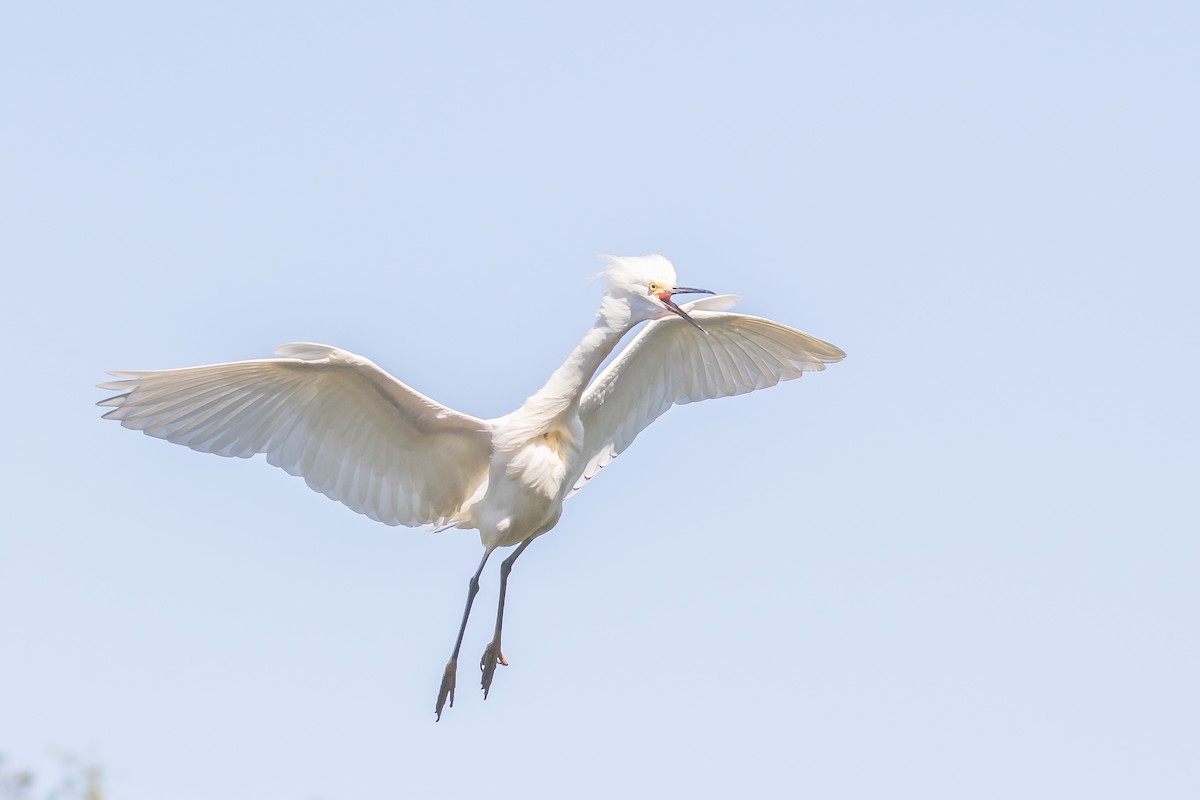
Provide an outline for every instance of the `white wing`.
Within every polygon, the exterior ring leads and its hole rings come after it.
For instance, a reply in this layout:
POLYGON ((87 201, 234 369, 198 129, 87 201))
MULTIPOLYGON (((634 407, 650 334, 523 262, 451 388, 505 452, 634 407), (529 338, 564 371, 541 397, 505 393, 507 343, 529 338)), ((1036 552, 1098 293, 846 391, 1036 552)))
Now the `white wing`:
POLYGON ((451 520, 487 476, 491 451, 491 430, 488 422, 451 410, 401 383, 369 360, 343 350, 319 344, 297 343, 276 348, 279 359, 264 359, 162 371, 109 373, 124 380, 101 383, 99 387, 123 393, 97 404, 114 408, 103 417, 120 421, 123 426, 203 452, 243 459, 264 452, 268 462, 304 479, 310 487, 378 521, 391 525, 442 525, 451 520))
POLYGON ((841 360, 846 354, 837 347, 802 332, 767 319, 723 311, 741 298, 719 295, 682 306, 710 335, 705 335, 675 315, 649 323, 593 383, 581 398, 580 415, 585 430, 583 454, 585 465, 571 492, 577 492, 588 480, 625 450, 642 430, 673 405, 741 394, 799 377, 805 372, 824 370, 825 364, 841 360))

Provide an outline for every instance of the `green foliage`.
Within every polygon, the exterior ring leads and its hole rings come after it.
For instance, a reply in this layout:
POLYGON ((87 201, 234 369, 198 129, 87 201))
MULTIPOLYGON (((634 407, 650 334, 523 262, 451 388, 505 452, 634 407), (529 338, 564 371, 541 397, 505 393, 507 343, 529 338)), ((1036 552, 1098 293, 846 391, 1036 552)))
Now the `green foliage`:
POLYGON ((103 800, 102 781, 102 769, 72 756, 63 756, 58 759, 59 769, 53 780, 43 780, 30 769, 20 765, 12 764, 4 755, 0 754, 0 800, 103 800))

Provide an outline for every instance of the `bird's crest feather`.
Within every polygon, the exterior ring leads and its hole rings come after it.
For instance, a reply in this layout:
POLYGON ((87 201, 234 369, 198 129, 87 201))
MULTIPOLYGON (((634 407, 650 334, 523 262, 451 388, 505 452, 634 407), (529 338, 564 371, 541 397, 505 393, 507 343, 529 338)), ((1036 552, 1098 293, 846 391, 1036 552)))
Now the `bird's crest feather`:
POLYGON ((626 289, 654 282, 673 287, 677 281, 675 269, 669 260, 657 254, 642 256, 631 256, 627 257, 605 256, 609 264, 602 274, 611 289, 626 289))

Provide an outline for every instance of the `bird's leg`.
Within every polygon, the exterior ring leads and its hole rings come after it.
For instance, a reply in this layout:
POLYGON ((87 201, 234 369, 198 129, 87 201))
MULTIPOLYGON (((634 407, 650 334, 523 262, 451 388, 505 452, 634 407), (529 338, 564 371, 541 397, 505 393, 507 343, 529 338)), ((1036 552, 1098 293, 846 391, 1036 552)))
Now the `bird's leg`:
POLYGON ((501 650, 501 637, 507 581, 514 562, 533 540, 527 539, 519 545, 515 551, 502 562, 500 573, 500 588, 494 637, 487 647, 481 659, 480 665, 482 672, 481 684, 486 700, 493 678, 497 664, 508 666, 501 650))
POLYGON ((479 579, 492 550, 488 549, 481 560, 477 569, 470 580, 466 603, 456 641, 451 657, 445 668, 437 700, 435 711, 438 721, 448 699, 450 707, 453 707, 456 678, 457 659, 460 651, 473 601, 479 589, 479 579))

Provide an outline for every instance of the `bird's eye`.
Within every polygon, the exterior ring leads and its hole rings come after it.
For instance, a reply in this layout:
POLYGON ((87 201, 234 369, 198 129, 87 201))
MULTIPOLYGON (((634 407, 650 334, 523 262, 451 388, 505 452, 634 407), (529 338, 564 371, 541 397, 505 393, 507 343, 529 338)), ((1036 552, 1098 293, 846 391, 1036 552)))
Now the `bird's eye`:
POLYGON ((651 293, 658 293, 660 289, 659 284, 655 283, 650 283, 648 287, 651 293))

